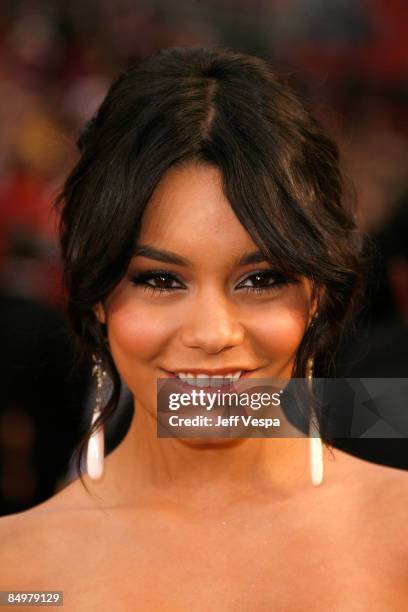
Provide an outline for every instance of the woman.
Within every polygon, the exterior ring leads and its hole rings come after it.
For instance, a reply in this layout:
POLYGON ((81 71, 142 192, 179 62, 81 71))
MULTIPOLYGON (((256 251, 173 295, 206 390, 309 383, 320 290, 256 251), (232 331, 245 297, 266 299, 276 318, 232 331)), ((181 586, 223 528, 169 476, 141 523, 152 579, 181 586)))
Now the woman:
POLYGON ((372 464, 327 446, 315 446, 309 474, 309 438, 159 438, 156 434, 156 380, 182 378, 218 376, 291 379, 311 376, 312 368, 327 377, 340 332, 348 328, 361 289, 365 263, 352 207, 345 203, 336 148, 298 98, 263 60, 219 48, 171 48, 127 70, 112 86, 99 110, 80 139, 81 156, 61 194, 61 241, 71 320, 85 355, 94 355, 98 389, 94 428, 82 442, 80 459, 88 448, 88 471, 49 500, 28 511, 2 519, 2 589, 63 590, 67 610, 383 610, 402 610, 408 604, 408 537, 405 515, 408 499, 408 481, 405 472, 372 464), (114 451, 101 462, 101 426, 116 409, 122 379, 135 397, 135 415, 126 437, 114 451), (103 406, 102 391, 105 376, 113 381, 112 398, 103 406), (324 458, 324 481, 314 470, 324 458))

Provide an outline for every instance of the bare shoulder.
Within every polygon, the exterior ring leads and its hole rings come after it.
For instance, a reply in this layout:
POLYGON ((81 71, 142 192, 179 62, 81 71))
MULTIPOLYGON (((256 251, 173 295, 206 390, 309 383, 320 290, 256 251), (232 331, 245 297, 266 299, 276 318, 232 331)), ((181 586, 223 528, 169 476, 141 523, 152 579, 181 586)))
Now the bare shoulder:
MULTIPOLYGON (((50 534, 49 524, 38 514, 37 515, 32 509, 0 518, 0 540, 2 552, 0 562, 0 582, 2 590, 23 590, 31 587, 26 583, 27 571, 32 575, 36 575, 36 568, 43 570, 44 552, 47 547, 47 540, 50 534)), ((41 587, 41 582, 36 581, 32 586, 38 591, 41 587)))
POLYGON ((372 504, 372 507, 377 508, 377 513, 382 520, 384 527, 390 530, 394 530, 398 538, 405 534, 404 543, 406 547, 408 562, 408 523, 407 519, 408 499, 408 471, 377 464, 366 462, 368 465, 364 467, 367 472, 367 489, 366 493, 368 501, 372 504))
POLYGON ((348 453, 336 448, 329 448, 328 454, 330 463, 337 463, 341 466, 341 470, 344 476, 350 480, 355 476, 360 482, 372 483, 385 480, 390 482, 400 483, 401 485, 408 484, 408 470, 391 467, 383 464, 373 462, 363 458, 348 453))
MULTIPOLYGON (((75 551, 81 549, 77 545, 83 538, 92 520, 89 512, 82 511, 92 509, 92 501, 89 497, 79 481, 74 481, 51 498, 32 508, 18 513, 5 516, 0 518, 0 543, 2 552, 0 562, 0 568, 1 584, 7 589, 30 588, 30 584, 38 590, 46 576, 52 575, 53 569, 58 567, 67 554, 71 560, 75 557, 75 551), (27 575, 30 579, 27 585, 27 575)), ((46 584, 43 588, 50 588, 46 584)))
MULTIPOLYGON (((406 519, 408 506, 408 470, 399 469, 372 462, 344 452, 333 448, 333 456, 328 459, 328 477, 336 464, 337 472, 341 486, 337 488, 346 501, 364 509, 366 521, 372 519, 390 530, 397 526, 406 537, 404 541, 408 542, 408 523, 406 519)), ((408 559, 408 544, 407 546, 407 561, 408 559)))

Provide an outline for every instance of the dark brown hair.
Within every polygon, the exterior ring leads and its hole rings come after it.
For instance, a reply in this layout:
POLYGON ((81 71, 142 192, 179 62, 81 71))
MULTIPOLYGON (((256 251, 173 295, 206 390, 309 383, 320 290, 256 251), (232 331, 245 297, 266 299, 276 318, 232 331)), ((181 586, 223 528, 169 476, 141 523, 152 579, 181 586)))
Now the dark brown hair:
MULTIPOLYGON (((286 275, 302 275, 311 279, 315 294, 322 288, 317 320, 306 331, 297 353, 292 377, 305 377, 307 358, 313 355, 319 376, 330 375, 335 350, 342 332, 347 329, 363 286, 366 262, 361 235, 357 229, 352 201, 346 201, 339 165, 338 149, 293 91, 264 60, 220 47, 202 48, 166 48, 125 70, 112 85, 98 111, 85 128, 79 140, 81 157, 66 181, 57 203, 61 213, 60 230, 69 316, 84 354, 98 353, 113 381, 112 395, 94 429, 107 420, 117 406, 120 390, 120 378, 104 338, 104 330, 95 317, 93 306, 105 299, 125 274, 134 250, 143 213, 159 181, 169 168, 192 160, 216 166, 222 174, 224 192, 234 212, 265 256, 286 275)), ((78 446, 78 467, 90 434, 90 430, 78 446)))

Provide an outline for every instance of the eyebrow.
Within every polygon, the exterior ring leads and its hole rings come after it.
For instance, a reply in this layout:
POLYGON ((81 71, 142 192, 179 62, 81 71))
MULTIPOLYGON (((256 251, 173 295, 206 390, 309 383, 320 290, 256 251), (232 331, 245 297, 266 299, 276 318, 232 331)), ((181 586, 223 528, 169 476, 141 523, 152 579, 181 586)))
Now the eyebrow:
MULTIPOLYGON (((157 248, 147 245, 138 245, 133 253, 133 257, 144 257, 165 263, 169 263, 185 267, 191 265, 191 262, 187 259, 173 252, 157 248)), ((265 262, 268 259, 258 250, 245 253, 234 262, 234 265, 244 266, 249 264, 265 262)))

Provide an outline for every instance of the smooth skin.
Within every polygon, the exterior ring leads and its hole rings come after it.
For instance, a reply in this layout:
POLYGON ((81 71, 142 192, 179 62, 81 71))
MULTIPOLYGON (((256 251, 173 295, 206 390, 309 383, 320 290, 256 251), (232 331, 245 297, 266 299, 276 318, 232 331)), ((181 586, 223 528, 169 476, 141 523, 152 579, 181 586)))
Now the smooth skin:
POLYGON ((221 368, 248 369, 254 378, 273 377, 290 379, 297 348, 316 310, 307 278, 284 281, 267 261, 238 265, 243 254, 257 251, 257 246, 235 216, 222 191, 219 170, 209 166, 192 164, 169 171, 159 184, 143 218, 138 246, 156 250, 155 258, 135 255, 123 280, 104 303, 94 307, 100 322, 107 325, 109 346, 119 372, 136 399, 135 417, 124 440, 105 460, 104 476, 97 482, 84 477, 92 495, 87 494, 78 478, 50 499, 31 510, 0 519, 1 554, 0 589, 63 589, 65 610, 250 611, 385 611, 406 609, 408 602, 408 530, 405 511, 408 507, 408 475, 403 471, 375 465, 334 449, 325 451, 325 481, 317 488, 309 482, 308 440, 304 438, 215 440, 156 438, 156 379, 176 370, 221 368), (157 260, 158 250, 184 260, 171 263, 157 260))

